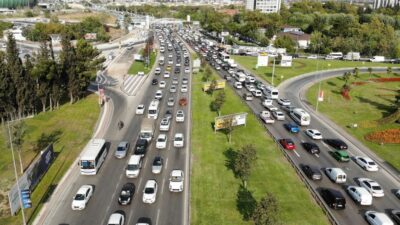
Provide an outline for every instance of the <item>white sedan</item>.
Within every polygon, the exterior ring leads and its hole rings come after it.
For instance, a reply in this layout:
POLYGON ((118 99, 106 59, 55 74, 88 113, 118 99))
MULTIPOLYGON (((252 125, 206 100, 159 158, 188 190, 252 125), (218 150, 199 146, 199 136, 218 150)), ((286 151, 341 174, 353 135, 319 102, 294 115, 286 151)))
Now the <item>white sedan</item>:
POLYGON ((169 181, 170 181, 169 186, 169 190, 172 192, 182 192, 184 187, 184 174, 182 170, 172 170, 169 181))
POLYGON ((158 67, 156 68, 154 73, 156 74, 154 75, 159 75, 161 73, 161 69, 158 67))
POLYGON ((188 67, 186 67, 184 71, 184 73, 190 73, 190 68, 188 67))
POLYGON ((170 72, 169 71, 165 71, 164 74, 164 78, 169 78, 170 76, 170 72))
POLYGON ((187 85, 182 85, 181 87, 181 91, 182 93, 186 93, 188 90, 188 89, 187 85))
POLYGON ((164 81, 160 81, 159 84, 159 88, 165 88, 166 86, 166 82, 164 81))
POLYGON ((166 148, 167 144, 167 136, 164 134, 159 134, 156 142, 156 148, 158 149, 162 149, 166 148))
POLYGON ((148 180, 145 185, 143 192, 143 197, 142 199, 144 203, 152 204, 153 203, 156 201, 157 189, 158 189, 157 184, 158 183, 154 180, 148 180))
POLYGON ((174 98, 170 97, 169 99, 168 97, 167 105, 172 107, 172 105, 173 107, 175 102, 174 98))
POLYGON ((322 139, 322 135, 318 130, 314 129, 306 129, 305 133, 311 138, 315 140, 320 140, 322 139))
POLYGON ((72 210, 81 210, 85 209, 85 208, 93 193, 93 187, 90 185, 82 185, 77 192, 73 199, 71 207, 72 207, 72 210))
POLYGON ((169 131, 170 127, 170 125, 171 123, 169 118, 164 118, 161 120, 160 127, 160 131, 169 131))
POLYGON ((184 146, 184 135, 181 133, 176 133, 174 138, 174 142, 173 143, 174 147, 179 148, 184 146))
POLYGON ((284 106, 289 106, 291 104, 290 100, 281 98, 277 100, 278 104, 284 106))
POLYGON ((272 111, 272 114, 275 119, 280 120, 285 120, 285 116, 283 112, 279 111, 272 111))
POLYGON ((159 99, 158 100, 162 99, 163 94, 162 90, 157 90, 155 95, 155 99, 159 99))
POLYGON ((384 225, 382 224, 388 225, 392 225, 394 224, 390 218, 384 213, 383 212, 371 211, 366 211, 365 214, 365 218, 368 222, 371 225, 384 225))
POLYGON ((384 191, 379 184, 375 181, 371 179, 367 178, 358 178, 359 185, 362 187, 363 187, 372 194, 373 197, 383 197, 384 195, 384 191))
POLYGON ((178 110, 176 114, 176 122, 184 122, 185 117, 184 114, 183 110, 178 110))
POLYGON ((139 104, 136 109, 136 114, 139 115, 143 115, 145 110, 145 106, 143 104, 139 104))
POLYGON ((356 156, 355 159, 357 164, 361 167, 367 171, 378 171, 378 166, 373 160, 368 157, 358 156, 356 156))

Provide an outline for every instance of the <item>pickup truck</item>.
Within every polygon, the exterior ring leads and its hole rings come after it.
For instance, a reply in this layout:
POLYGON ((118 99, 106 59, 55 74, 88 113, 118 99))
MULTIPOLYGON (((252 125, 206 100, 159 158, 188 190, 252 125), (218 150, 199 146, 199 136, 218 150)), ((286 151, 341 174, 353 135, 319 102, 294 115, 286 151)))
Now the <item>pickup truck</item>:
POLYGON ((260 117, 264 123, 269 124, 271 124, 275 122, 275 121, 271 116, 271 115, 269 111, 263 111, 260 113, 260 117))

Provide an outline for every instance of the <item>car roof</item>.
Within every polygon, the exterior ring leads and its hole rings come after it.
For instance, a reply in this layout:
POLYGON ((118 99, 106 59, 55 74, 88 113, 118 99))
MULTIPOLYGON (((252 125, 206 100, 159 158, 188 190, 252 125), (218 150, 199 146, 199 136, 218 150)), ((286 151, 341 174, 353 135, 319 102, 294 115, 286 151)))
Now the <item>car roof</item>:
POLYGON ((129 142, 125 141, 121 141, 118 145, 118 147, 125 147, 125 145, 129 142))
POLYGON ((357 192, 358 192, 362 195, 367 195, 371 194, 363 187, 355 186, 348 186, 348 188, 353 188, 357 190, 357 192))
POLYGON ((77 192, 77 194, 86 194, 86 191, 91 188, 93 188, 89 185, 82 185, 77 192))
POLYGON ((184 176, 183 175, 183 171, 181 170, 172 170, 171 172, 171 176, 176 177, 184 176))
POLYGON ((155 180, 149 180, 147 181, 145 186, 147 187, 151 187, 155 186, 156 182, 155 180))
POLYGON ((113 213, 110 217, 108 223, 111 224, 109 223, 114 224, 119 224, 120 220, 123 216, 122 214, 118 213, 113 213))
POLYGON ((380 222, 380 224, 393 224, 393 223, 385 213, 373 211, 367 211, 367 213, 371 213, 375 215, 375 220, 380 222))

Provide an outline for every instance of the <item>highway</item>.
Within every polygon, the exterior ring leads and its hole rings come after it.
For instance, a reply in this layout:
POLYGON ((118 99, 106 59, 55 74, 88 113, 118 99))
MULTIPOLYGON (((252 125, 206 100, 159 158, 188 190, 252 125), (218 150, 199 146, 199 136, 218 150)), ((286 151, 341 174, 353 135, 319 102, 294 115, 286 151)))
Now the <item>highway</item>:
MULTIPOLYGON (((181 73, 177 75, 173 74, 175 62, 175 51, 167 52, 174 55, 171 78, 158 77, 151 73, 142 86, 139 94, 134 97, 128 97, 120 93, 119 87, 105 89, 107 94, 115 105, 110 125, 105 133, 104 137, 110 144, 109 153, 98 174, 93 176, 84 176, 79 174, 79 167, 75 166, 63 189, 62 196, 57 196, 60 200, 50 208, 48 214, 43 216, 44 220, 41 224, 46 225, 62 224, 67 225, 81 225, 106 224, 110 215, 115 212, 122 210, 125 214, 125 224, 135 224, 140 217, 150 218, 153 224, 166 225, 188 224, 189 184, 190 134, 190 86, 191 80, 190 75, 185 75, 182 68, 181 73), (158 118, 155 122, 155 134, 145 156, 140 173, 138 178, 129 178, 125 177, 125 171, 130 155, 138 137, 142 118, 147 116, 147 109, 150 101, 154 99, 155 92, 159 89, 158 85, 152 85, 151 82, 154 77, 167 82, 161 102, 160 112, 158 118), (95 188, 94 194, 85 209, 81 211, 72 211, 71 206, 72 198, 82 184, 92 184, 95 188), (155 140, 159 133, 159 124, 166 111, 171 109, 173 118, 168 137, 167 149, 159 150, 155 148, 155 140), (168 190, 170 172, 174 169, 184 170, 185 175, 184 192, 178 193, 173 193, 168 190), (131 205, 121 207, 118 203, 118 199, 121 188, 126 182, 133 182, 137 188, 131 205), (156 202, 150 205, 142 202, 142 194, 145 184, 148 179, 155 179, 158 184, 158 189, 156 202), (122 159, 114 158, 114 152, 119 141, 128 140, 132 145, 128 156, 122 159), (161 156, 164 160, 164 166, 161 174, 156 175, 151 172, 151 165, 155 156, 161 156), (183 133, 185 137, 185 147, 180 150, 173 147, 173 136, 178 132, 183 133), (176 123, 174 118, 178 109, 184 110, 185 116, 185 123, 176 123), (183 75, 189 79, 187 93, 180 93, 181 79, 183 75), (179 77, 179 83, 176 93, 170 93, 169 89, 173 77, 179 77), (135 115, 135 110, 138 104, 146 105, 146 111, 144 115, 135 115), (183 96, 187 97, 189 101, 188 106, 179 106, 177 102, 183 96), (168 97, 174 97, 176 102, 174 107, 167 107, 167 101, 168 97), (116 123, 120 120, 124 121, 125 127, 119 130, 116 123)), ((164 71, 164 67, 162 67, 162 74, 164 71)), ((113 67, 112 63, 109 68, 113 67)))
MULTIPOLYGON (((368 224, 364 219, 364 212, 368 210, 374 210, 387 213, 389 209, 400 209, 400 200, 394 196, 393 190, 400 188, 399 176, 382 168, 377 172, 368 172, 364 170, 355 163, 353 157, 356 156, 369 156, 377 162, 383 161, 370 154, 363 148, 353 141, 349 141, 350 137, 345 134, 338 132, 330 126, 325 121, 316 118, 315 114, 311 113, 311 124, 306 127, 301 127, 301 131, 297 134, 291 134, 283 127, 283 123, 294 122, 285 112, 285 120, 281 121, 275 120, 274 124, 264 125, 276 141, 282 138, 291 138, 294 142, 296 146, 296 150, 287 152, 290 160, 298 169, 303 164, 312 165, 320 169, 323 175, 325 167, 338 167, 344 170, 348 178, 345 184, 336 184, 330 181, 325 174, 322 181, 311 181, 307 177, 305 181, 311 186, 313 191, 318 193, 322 187, 326 187, 340 190, 345 197, 347 202, 345 210, 333 210, 328 208, 331 216, 340 224, 346 225, 351 224, 368 224), (358 185, 356 178, 365 177, 370 178, 378 182, 383 188, 385 192, 385 196, 381 198, 373 198, 373 206, 359 206, 350 198, 344 189, 349 185, 358 185), (329 153, 334 150, 322 141, 313 140, 305 134, 304 130, 311 128, 319 130, 324 138, 340 138, 348 144, 349 148, 348 152, 352 160, 346 163, 342 163, 335 160, 329 153), (307 141, 315 142, 319 147, 322 152, 318 155, 313 155, 307 152, 300 144, 307 141)), ((286 82, 279 87, 279 97, 289 99, 294 106, 301 107, 309 111, 303 102, 305 89, 319 79, 324 79, 335 76, 341 76, 346 71, 353 71, 351 69, 327 72, 323 71, 305 76, 300 76, 286 82), (302 90, 303 95, 299 95, 302 90)), ((226 83, 234 89, 237 94, 252 110, 257 117, 261 111, 266 110, 261 103, 261 99, 256 97, 251 101, 245 101, 242 97, 244 93, 248 93, 247 88, 237 89, 233 87, 234 78, 226 83)), ((222 69, 216 72, 222 77, 230 74, 222 69)), ((266 82, 257 77, 256 79, 267 85, 266 82)), ((279 108, 279 106, 275 100, 273 104, 279 108)), ((360 72, 366 71, 366 68, 361 68, 360 72)), ((380 69, 386 72, 386 67, 380 69)), ((213 61, 211 58, 209 63, 213 61)), ((323 203, 326 208, 327 206, 323 203)))

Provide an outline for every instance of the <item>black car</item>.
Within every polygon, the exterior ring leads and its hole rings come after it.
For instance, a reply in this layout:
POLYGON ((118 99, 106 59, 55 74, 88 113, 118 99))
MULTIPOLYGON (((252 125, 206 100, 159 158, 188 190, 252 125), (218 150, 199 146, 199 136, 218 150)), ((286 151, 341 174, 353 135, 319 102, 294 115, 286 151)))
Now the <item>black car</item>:
POLYGON ((337 150, 347 150, 348 148, 347 144, 343 141, 339 139, 324 139, 325 144, 326 143, 337 150))
POLYGON ((307 151, 312 154, 319 154, 320 152, 320 148, 315 143, 309 142, 306 142, 302 143, 303 148, 307 151))
POLYGON ((322 176, 321 172, 317 168, 307 165, 302 165, 301 168, 308 178, 312 179, 313 180, 322 180, 322 176))
POLYGON ((146 217, 142 217, 140 218, 139 218, 136 224, 145 224, 152 225, 151 219, 146 217))
POLYGON ((158 80, 157 79, 153 79, 152 81, 152 85, 157 85, 158 84, 158 80))
POLYGON ((390 213, 390 215, 394 222, 397 222, 395 223, 400 224, 400 210, 391 210, 390 213))
POLYGON ((328 206, 334 209, 345 209, 346 201, 344 197, 340 191, 332 189, 326 188, 322 188, 320 191, 320 193, 323 199, 324 199, 328 206))
POLYGON ((134 151, 135 156, 136 155, 140 155, 144 156, 146 152, 148 145, 148 143, 146 139, 141 139, 139 138, 136 143, 134 151))
POLYGON ((189 62, 187 61, 185 61, 184 65, 187 66, 189 66, 189 62))
POLYGON ((165 113, 165 117, 171 119, 172 117, 172 112, 169 110, 168 109, 165 113))
POLYGON ((135 190, 135 185, 132 183, 128 183, 124 184, 121 190, 120 195, 118 199, 119 204, 122 205, 127 205, 131 203, 135 190))
POLYGON ((179 74, 180 72, 180 68, 178 67, 176 67, 174 71, 175 74, 179 74))

